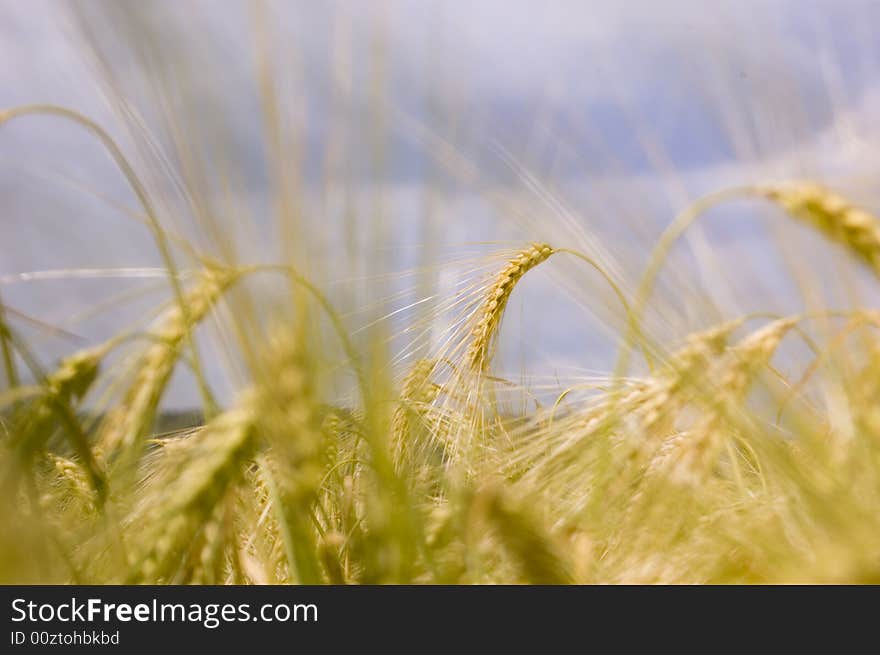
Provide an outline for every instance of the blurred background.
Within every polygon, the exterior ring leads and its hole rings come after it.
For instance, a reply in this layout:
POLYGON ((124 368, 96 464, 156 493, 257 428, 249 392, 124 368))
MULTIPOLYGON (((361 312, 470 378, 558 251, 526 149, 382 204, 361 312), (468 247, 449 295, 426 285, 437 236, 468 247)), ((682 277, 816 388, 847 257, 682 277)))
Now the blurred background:
MULTIPOLYGON (((536 240, 578 249, 597 259, 632 293, 653 244, 678 211, 705 193, 736 185, 808 178, 828 184, 869 207, 880 201, 874 182, 880 101, 878 43, 871 32, 880 20, 880 4, 867 1, 608 2, 489 0, 474 1, 270 2, 207 1, 91 2, 0 0, 0 107, 49 102, 74 109, 97 121, 118 143, 151 193, 164 226, 203 253, 244 263, 294 261, 326 290, 355 331, 387 318, 401 364, 444 340, 443 324, 421 334, 399 333, 394 322, 414 314, 435 315, 487 253, 536 240)), ((132 189, 92 134, 59 118, 34 116, 10 122, 0 129, 0 291, 15 327, 27 336, 44 363, 145 319, 169 289, 132 189)), ((713 212, 690 232, 664 271, 649 321, 655 333, 674 339, 720 319, 757 311, 780 312, 870 304, 871 291, 858 267, 811 232, 758 205, 738 203, 713 212)), ((539 362, 556 376, 585 376, 611 369, 620 332, 620 309, 600 278, 574 261, 538 269, 515 295, 503 329, 501 365, 527 375, 539 362)), ((235 391, 237 377, 216 324, 199 341, 219 396, 235 391)), ((197 391, 183 366, 165 399, 171 408, 198 405, 197 391)), ((183 249, 177 253, 182 271, 195 265, 183 249)))

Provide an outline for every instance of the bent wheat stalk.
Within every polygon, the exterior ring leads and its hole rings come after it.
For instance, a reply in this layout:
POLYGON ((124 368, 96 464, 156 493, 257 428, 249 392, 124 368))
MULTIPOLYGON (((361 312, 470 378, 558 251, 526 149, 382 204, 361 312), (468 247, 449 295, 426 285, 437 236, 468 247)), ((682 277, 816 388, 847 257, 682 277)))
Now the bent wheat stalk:
POLYGON ((615 368, 615 377, 620 380, 628 370, 632 351, 641 329, 641 322, 657 277, 673 246, 694 222, 712 207, 729 200, 752 197, 768 200, 785 210, 790 216, 811 226, 833 241, 843 246, 858 259, 867 264, 875 275, 880 277, 880 222, 868 212, 857 207, 841 196, 816 183, 804 182, 798 184, 735 187, 710 194, 696 201, 676 217, 661 236, 650 257, 641 280, 622 349, 615 368))
MULTIPOLYGON (((109 133, 93 120, 78 112, 65 107, 48 104, 36 104, 19 106, 0 111, 0 126, 20 117, 31 115, 46 115, 59 117, 72 122, 87 130, 97 138, 123 174, 143 209, 157 249, 168 272, 171 285, 179 311, 186 321, 190 320, 187 303, 179 280, 177 267, 172 252, 170 240, 160 221, 156 210, 144 185, 138 177, 133 167, 109 133)), ((194 343, 190 341, 194 366, 194 372, 199 389, 207 407, 209 404, 207 386, 197 348, 194 343)), ((4 359, 6 353, 5 336, 0 341, 3 349, 4 359)))

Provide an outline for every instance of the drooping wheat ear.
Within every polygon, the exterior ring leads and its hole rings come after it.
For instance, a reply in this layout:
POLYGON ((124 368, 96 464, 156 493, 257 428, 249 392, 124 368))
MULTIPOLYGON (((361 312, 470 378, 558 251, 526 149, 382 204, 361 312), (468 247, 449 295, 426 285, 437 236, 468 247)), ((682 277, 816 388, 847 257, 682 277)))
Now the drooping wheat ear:
MULTIPOLYGON (((74 416, 73 408, 78 400, 82 398, 96 379, 101 360, 107 349, 103 347, 85 349, 63 359, 56 370, 47 375, 43 383, 44 394, 32 411, 29 425, 19 430, 16 439, 19 448, 32 449, 38 448, 51 434, 55 425, 65 424, 64 415, 74 416)), ((73 442, 74 448, 81 449, 83 444, 73 442)))
POLYGON ((84 396, 96 378, 101 361, 108 348, 102 347, 90 348, 79 351, 63 359, 55 370, 47 375, 43 383, 44 394, 30 416, 32 422, 28 430, 20 430, 16 436, 20 446, 37 447, 35 440, 43 440, 47 438, 52 426, 47 424, 54 421, 57 425, 57 405, 62 404, 70 407, 84 396))
POLYGON ((546 243, 535 243, 518 253, 497 276, 487 292, 484 301, 480 307, 476 324, 472 332, 472 339, 467 358, 469 365, 473 370, 481 372, 486 370, 491 360, 494 339, 508 301, 515 286, 527 272, 545 261, 556 251, 546 243))
POLYGON ((394 413, 392 424, 393 439, 392 448, 394 462, 397 467, 407 458, 407 454, 419 447, 411 442, 414 438, 418 438, 418 428, 425 415, 427 408, 435 401, 439 394, 441 388, 430 379, 437 363, 435 359, 423 359, 418 361, 404 379, 400 395, 400 402, 394 413))
POLYGON ((815 183, 805 183, 796 185, 763 188, 762 192, 766 197, 779 205, 792 216, 808 223, 834 241, 838 242, 869 266, 876 275, 880 276, 880 223, 873 215, 861 208, 855 206, 845 198, 815 183))
POLYGON ((102 426, 97 448, 105 458, 133 446, 143 439, 152 426, 161 397, 192 330, 203 320, 223 294, 238 277, 238 272, 218 269, 206 269, 201 275, 198 284, 185 294, 186 313, 177 305, 170 309, 152 335, 157 341, 138 358, 135 378, 119 405, 106 418, 102 426))
POLYGON ((109 342, 102 346, 82 350, 64 359, 56 370, 46 376, 42 383, 43 394, 27 412, 22 423, 18 425, 10 444, 21 458, 26 459, 41 448, 60 427, 78 457, 94 490, 103 494, 104 477, 91 449, 87 435, 76 412, 77 401, 83 397, 96 379, 101 360, 113 344, 109 342))

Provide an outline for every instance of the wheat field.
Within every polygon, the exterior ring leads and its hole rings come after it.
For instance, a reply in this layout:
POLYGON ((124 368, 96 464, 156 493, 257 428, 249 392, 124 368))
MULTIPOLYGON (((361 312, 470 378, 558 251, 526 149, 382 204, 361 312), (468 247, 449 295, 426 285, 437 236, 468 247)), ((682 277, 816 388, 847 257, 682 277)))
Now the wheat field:
MULTIPOLYGON (((369 194, 363 210, 335 165, 345 160, 354 119, 332 118, 321 194, 344 198, 339 220, 310 214, 309 148, 300 146, 305 118, 291 119, 290 89, 272 51, 282 47, 270 13, 252 11, 255 56, 246 66, 258 116, 272 248, 258 246, 256 213, 225 201, 223 192, 249 183, 237 177, 233 151, 219 155, 194 137, 210 119, 180 91, 190 79, 165 67, 141 16, 107 7, 132 50, 152 62, 167 133, 152 125, 98 45, 93 60, 110 71, 105 89, 117 113, 110 123, 58 104, 14 104, 0 111, 0 141, 29 135, 27 124, 73 133, 113 165, 106 172, 124 183, 127 208, 120 219, 137 225, 155 266, 57 266, 59 278, 144 279, 155 286, 143 311, 129 311, 108 337, 70 346, 58 360, 45 361, 36 323, 7 298, 33 271, 11 271, 0 291, 0 487, 0 581, 10 583, 145 584, 429 584, 880 583, 880 315, 867 294, 825 294, 822 279, 857 280, 868 290, 880 284, 880 213, 854 164, 850 176, 804 176, 797 166, 749 179, 716 177, 705 193, 679 196, 645 239, 603 204, 600 220, 568 210, 555 189, 502 147, 519 185, 538 195, 541 214, 494 183, 477 184, 488 206, 523 219, 510 231, 433 250, 436 232, 451 232, 467 215, 421 224, 413 261, 402 265, 396 234, 404 229, 380 194, 369 194), (805 300, 790 311, 757 290, 747 311, 717 295, 697 303, 695 268, 682 253, 725 210, 794 247, 768 250, 773 267, 794 258, 793 284, 805 300), (575 348, 576 367, 565 369, 537 355, 515 362, 517 351, 543 353, 546 344, 528 328, 565 321, 567 302, 596 316, 609 337, 594 363, 590 348, 575 348), (198 404, 185 427, 170 426, 177 385, 187 384, 198 404)), ((442 192, 444 176, 467 180, 479 163, 417 121, 408 122, 377 95, 364 120, 415 133, 443 171, 421 181, 428 199, 442 192)), ((85 9, 78 16, 97 41, 106 29, 85 9)), ((747 278, 748 260, 732 271, 714 245, 708 261, 747 278)), ((379 139, 365 156, 377 167, 389 156, 379 139)), ((110 291, 82 311, 124 302, 110 291)), ((588 322, 575 333, 587 342, 588 322)))

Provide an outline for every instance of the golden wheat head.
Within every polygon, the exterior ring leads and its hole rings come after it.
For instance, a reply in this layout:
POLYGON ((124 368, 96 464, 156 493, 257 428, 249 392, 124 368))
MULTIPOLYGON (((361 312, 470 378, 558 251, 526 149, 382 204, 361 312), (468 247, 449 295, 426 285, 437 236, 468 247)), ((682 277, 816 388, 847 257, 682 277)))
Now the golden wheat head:
POLYGON ((778 204, 792 216, 813 226, 830 239, 841 244, 870 267, 876 275, 880 275, 880 224, 872 214, 852 204, 845 198, 815 183, 806 183, 797 185, 784 187, 770 187, 763 190, 766 197, 778 204))
POLYGON ((491 359, 493 341, 508 301, 515 286, 526 273, 548 259, 555 252, 552 247, 544 243, 535 243, 521 251, 509 261, 503 270, 499 272, 486 294, 485 299, 479 310, 477 323, 472 332, 472 341, 466 358, 472 370, 485 371, 491 359))

